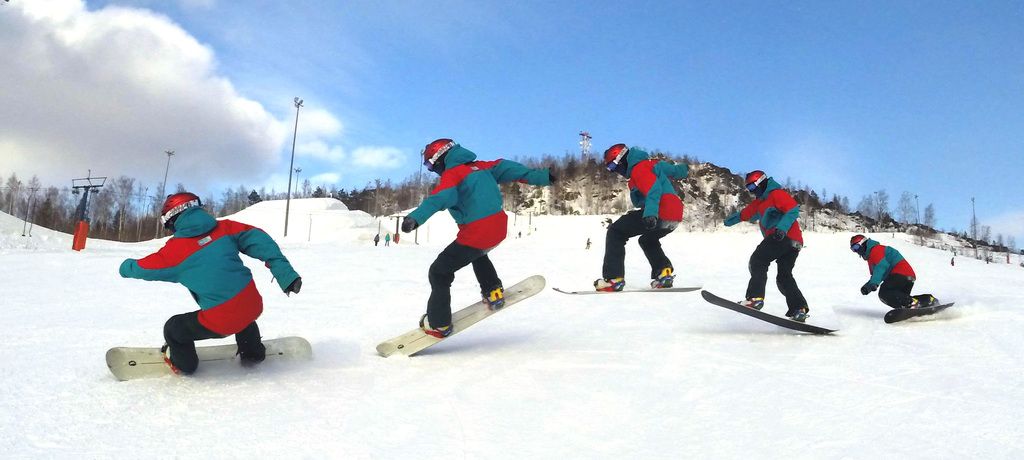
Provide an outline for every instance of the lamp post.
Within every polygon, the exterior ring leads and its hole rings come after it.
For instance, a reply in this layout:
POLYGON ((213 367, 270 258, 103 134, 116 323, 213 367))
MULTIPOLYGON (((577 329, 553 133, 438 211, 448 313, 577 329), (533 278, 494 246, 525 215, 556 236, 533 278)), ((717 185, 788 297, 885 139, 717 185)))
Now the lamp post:
MULTIPOLYGON (((165 174, 163 182, 161 186, 161 193, 157 195, 158 200, 164 198, 166 195, 166 184, 168 176, 169 168, 171 157, 175 154, 175 150, 167 150, 164 152, 167 156, 167 164, 165 170, 165 174)), ((161 225, 160 217, 158 214, 156 221, 155 231, 154 235, 154 239, 158 238, 159 236, 161 225)))
POLYGON ((915 204, 916 212, 915 210, 916 218, 916 224, 920 225, 920 216, 919 203, 918 196, 916 193, 914 196, 915 200, 915 204))
POLYGON ((294 167, 295 175, 295 184, 296 196, 299 197, 303 197, 299 193, 300 186, 301 182, 299 178, 300 173, 302 172, 302 168, 300 167, 296 167, 295 169, 294 167))
POLYGON ((292 180, 292 176, 294 165, 294 155, 297 136, 297 129, 299 113, 300 108, 303 106, 303 100, 298 97, 294 97, 294 105, 296 109, 295 126, 293 133, 293 141, 290 166, 289 167, 289 175, 288 192, 286 202, 286 212, 284 228, 284 236, 287 237, 288 229, 288 221, 290 209, 291 188, 292 180))

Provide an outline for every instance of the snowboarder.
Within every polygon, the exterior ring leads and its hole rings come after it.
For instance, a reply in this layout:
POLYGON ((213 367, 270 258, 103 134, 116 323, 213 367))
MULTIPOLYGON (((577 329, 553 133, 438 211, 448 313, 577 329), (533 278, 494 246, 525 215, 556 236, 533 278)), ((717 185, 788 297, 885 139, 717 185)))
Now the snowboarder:
POLYGON ((850 249, 868 262, 868 266, 871 277, 860 289, 861 295, 867 295, 874 291, 879 289, 879 297, 883 303, 892 308, 914 308, 925 307, 937 304, 937 300, 930 295, 911 296, 911 292, 916 279, 916 274, 911 266, 898 250, 883 245, 861 234, 856 234, 850 240, 850 249))
POLYGON ((384 240, 385 242, 385 247, 389 246, 390 240, 391 242, 391 237, 390 233, 386 233, 384 240))
POLYGON ((759 226, 764 239, 757 247, 750 257, 748 266, 751 276, 748 284, 744 301, 739 302, 741 305, 759 310, 763 307, 769 265, 775 260, 777 268, 776 282, 779 290, 786 297, 787 309, 786 317, 802 323, 806 320, 809 310, 807 303, 793 276, 792 271, 803 244, 802 234, 798 221, 800 207, 794 198, 775 181, 759 169, 747 174, 745 178, 745 189, 756 197, 749 205, 727 217, 724 222, 726 226, 732 226, 742 221, 759 222, 759 226))
POLYGON ((588 250, 591 248, 592 243, 590 238, 588 237, 587 241, 586 242, 585 249, 588 250))
POLYGON ((378 232, 373 239, 373 241, 375 245, 375 247, 378 246, 380 240, 380 236, 378 232))
POLYGON ((604 165, 609 172, 619 174, 627 179, 633 205, 639 208, 628 212, 608 226, 602 273, 602 278, 595 280, 594 286, 597 291, 621 291, 625 286, 624 273, 625 245, 629 238, 640 236, 638 242, 651 266, 651 288, 671 288, 675 276, 672 264, 661 247, 660 239, 671 233, 682 220, 683 204, 670 180, 687 178, 689 166, 651 158, 646 151, 620 143, 609 147, 604 154, 604 165))
POLYGON ((547 169, 532 169, 510 160, 477 161, 474 153, 450 139, 438 139, 426 145, 422 153, 426 168, 440 176, 440 181, 427 198, 402 221, 402 232, 410 233, 437 212, 447 208, 459 227, 456 240, 446 247, 429 268, 428 276, 431 292, 427 305, 427 313, 420 318, 420 326, 425 333, 442 339, 452 333, 451 321, 450 288, 456 271, 471 263, 481 289, 481 295, 490 308, 496 310, 504 306, 504 292, 502 284, 487 253, 505 239, 507 232, 507 216, 502 209, 503 200, 498 184, 519 181, 534 185, 548 186, 556 180, 547 169))
POLYGON ((167 196, 161 216, 164 227, 173 232, 173 236, 155 253, 140 259, 125 259, 118 270, 122 277, 154 281, 177 282, 186 287, 199 306, 200 310, 172 316, 164 325, 164 358, 175 373, 192 374, 198 366, 195 340, 219 338, 234 334, 242 363, 253 364, 264 361, 265 353, 256 319, 262 314, 263 304, 251 274, 238 256, 239 252, 265 262, 285 294, 298 293, 302 284, 301 279, 270 236, 258 228, 226 219, 219 221, 203 209, 200 198, 192 193, 184 192, 167 196))

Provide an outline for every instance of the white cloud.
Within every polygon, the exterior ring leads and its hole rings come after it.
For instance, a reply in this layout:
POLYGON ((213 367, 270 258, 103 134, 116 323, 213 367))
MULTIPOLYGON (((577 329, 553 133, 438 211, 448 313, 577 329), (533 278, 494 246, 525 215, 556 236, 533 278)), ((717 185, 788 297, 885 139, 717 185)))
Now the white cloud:
POLYGON ((304 156, 324 160, 331 162, 338 162, 345 158, 344 150, 339 146, 336 145, 332 146, 323 141, 318 140, 296 145, 296 156, 304 156))
POLYGON ((402 166, 403 162, 403 156, 400 149, 391 147, 365 146, 355 149, 352 153, 353 161, 355 165, 369 168, 392 169, 402 166))
POLYGON ((330 185, 339 183, 341 178, 340 174, 336 173, 323 173, 310 177, 310 182, 315 185, 325 184, 330 185))
MULTIPOLYGON (((287 123, 277 120, 259 103, 239 95, 230 81, 218 74, 214 52, 164 16, 140 9, 111 7, 89 12, 81 0, 9 3, 0 18, 0 41, 4 58, 4 91, 0 91, 0 132, 0 170, 17 172, 22 175, 39 174, 47 182, 56 183, 84 175, 89 168, 95 175, 131 175, 149 182, 162 180, 167 148, 177 152, 171 163, 169 183, 248 180, 279 160, 281 146, 291 130, 287 123)), ((320 114, 313 117, 321 132, 340 132, 341 125, 320 114)))

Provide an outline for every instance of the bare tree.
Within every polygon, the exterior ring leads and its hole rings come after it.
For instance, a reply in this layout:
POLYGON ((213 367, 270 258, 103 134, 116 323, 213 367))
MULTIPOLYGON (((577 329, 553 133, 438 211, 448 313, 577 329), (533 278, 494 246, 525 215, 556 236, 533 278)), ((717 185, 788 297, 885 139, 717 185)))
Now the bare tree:
POLYGON ((929 205, 925 208, 924 215, 924 225, 934 229, 937 222, 936 218, 934 206, 931 204, 927 204, 929 205))
POLYGON ((898 206, 898 218, 901 223, 910 224, 915 216, 914 196, 911 192, 904 191, 901 195, 898 206))

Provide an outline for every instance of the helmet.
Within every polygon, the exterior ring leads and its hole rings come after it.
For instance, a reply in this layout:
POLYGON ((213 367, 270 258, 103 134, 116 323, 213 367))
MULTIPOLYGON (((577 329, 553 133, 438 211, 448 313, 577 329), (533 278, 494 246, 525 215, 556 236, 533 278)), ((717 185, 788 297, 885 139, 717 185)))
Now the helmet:
POLYGON ((457 144, 451 139, 441 138, 430 143, 425 146, 421 153, 424 159, 424 164, 429 171, 440 173, 444 171, 444 155, 457 144))
POLYGON ((762 171, 758 170, 754 170, 746 175, 745 180, 745 187, 747 191, 756 195, 757 196, 761 195, 767 187, 768 176, 762 171))
POLYGON ((189 208, 202 206, 200 198, 195 194, 188 192, 183 192, 168 195, 165 201, 162 209, 161 218, 165 228, 172 230, 174 221, 179 214, 189 208))
POLYGON ((625 176, 628 166, 626 160, 626 155, 629 149, 625 144, 619 143, 608 148, 604 153, 604 165, 609 171, 618 173, 625 176))
POLYGON ((853 252, 863 255, 866 251, 866 243, 868 239, 867 237, 861 234, 857 234, 850 238, 850 247, 853 252))

